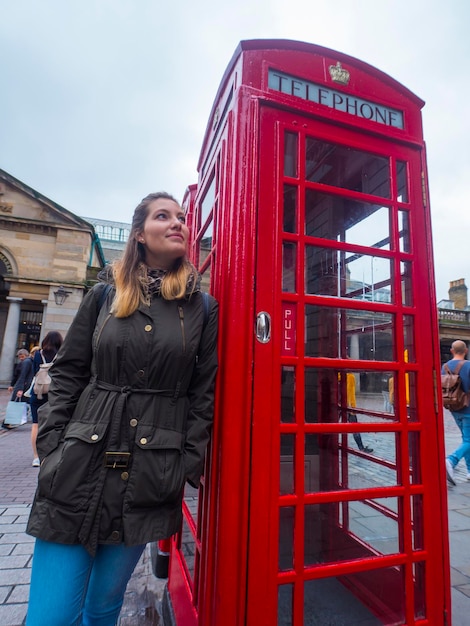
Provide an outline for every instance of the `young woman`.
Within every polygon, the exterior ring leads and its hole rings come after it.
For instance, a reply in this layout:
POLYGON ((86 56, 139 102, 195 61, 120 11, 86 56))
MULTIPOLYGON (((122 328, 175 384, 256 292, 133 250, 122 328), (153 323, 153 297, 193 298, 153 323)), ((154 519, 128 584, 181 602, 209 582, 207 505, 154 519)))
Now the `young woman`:
POLYGON ((213 393, 217 362, 217 302, 211 297, 206 315, 197 273, 186 257, 188 234, 184 213, 173 197, 163 192, 146 196, 135 210, 130 236, 122 260, 114 265, 108 280, 113 286, 103 302, 103 284, 98 284, 85 297, 52 368, 48 403, 39 409, 40 423, 37 445, 41 463, 37 491, 28 524, 28 532, 36 537, 27 626, 61 626, 68 624, 112 626, 118 618, 126 586, 147 542, 169 537, 180 528, 183 489, 186 480, 197 486, 202 471, 213 415, 213 393))
MULTIPOLYGON (((63 336, 57 331, 51 331, 45 335, 40 347, 42 348, 35 351, 33 359, 33 375, 35 376, 38 372, 42 363, 49 363, 53 361, 63 342, 63 336)), ((38 426, 38 411, 39 407, 46 403, 48 398, 48 394, 44 394, 40 399, 32 388, 30 400, 31 415, 32 419, 31 440, 33 455, 32 467, 36 467, 40 466, 36 445, 38 426)))

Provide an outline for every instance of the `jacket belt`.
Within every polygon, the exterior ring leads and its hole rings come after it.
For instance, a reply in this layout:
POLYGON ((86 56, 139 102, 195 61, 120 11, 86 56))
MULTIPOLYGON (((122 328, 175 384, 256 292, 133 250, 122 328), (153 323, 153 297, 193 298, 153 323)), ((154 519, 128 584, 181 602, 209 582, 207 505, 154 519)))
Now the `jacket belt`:
POLYGON ((167 397, 178 398, 180 385, 176 390, 168 389, 144 389, 127 386, 120 387, 95 378, 93 382, 97 388, 119 394, 115 407, 115 419, 112 419, 108 442, 110 449, 104 453, 104 462, 100 470, 96 488, 93 494, 79 532, 79 540, 93 557, 98 543, 99 523, 99 518, 102 505, 102 496, 106 473, 110 469, 127 467, 130 459, 130 452, 126 450, 113 450, 116 446, 119 436, 119 432, 123 426, 121 418, 129 395, 135 393, 161 395, 167 397))
POLYGON ((160 395, 166 397, 174 397, 175 393, 179 392, 179 389, 150 389, 140 388, 129 386, 120 386, 109 383, 95 379, 95 384, 97 388, 103 390, 110 391, 122 394, 126 396, 134 393, 160 395))

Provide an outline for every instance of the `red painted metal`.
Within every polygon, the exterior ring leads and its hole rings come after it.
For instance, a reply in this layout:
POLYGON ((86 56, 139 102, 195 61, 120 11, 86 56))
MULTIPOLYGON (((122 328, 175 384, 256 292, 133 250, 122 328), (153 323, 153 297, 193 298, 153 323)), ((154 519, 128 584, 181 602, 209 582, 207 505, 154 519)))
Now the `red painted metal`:
POLYGON ((213 437, 199 494, 186 492, 182 533, 173 540, 168 589, 178 626, 311 625, 311 610, 345 610, 350 623, 406 624, 410 626, 450 624, 450 585, 443 432, 438 384, 439 351, 426 166, 421 120, 422 101, 398 82, 369 65, 341 53, 305 43, 269 40, 240 42, 222 80, 209 119, 198 166, 199 182, 188 189, 184 201, 190 226, 192 256, 220 305, 220 366, 213 437), (362 158, 365 164, 356 184, 341 185, 328 175, 356 165, 362 158), (379 277, 353 285, 350 269, 357 258, 373 267, 379 277), (253 332, 259 312, 269 314, 271 338, 261 344, 253 332), (373 216, 381 216, 385 237, 380 245, 363 234, 374 234, 373 216), (358 434, 378 448, 372 453, 359 451, 349 439, 358 434), (336 83, 330 70, 339 64, 350 73, 349 84, 336 83), (386 543, 367 524, 376 519, 388 532, 386 543), (351 401, 346 383, 350 375, 360 394, 351 401), (316 91, 321 95, 318 103, 299 96, 316 91), (279 90, 272 73, 292 91, 279 90), (312 200, 333 208, 313 209, 312 200), (384 407, 379 385, 388 398, 384 407))

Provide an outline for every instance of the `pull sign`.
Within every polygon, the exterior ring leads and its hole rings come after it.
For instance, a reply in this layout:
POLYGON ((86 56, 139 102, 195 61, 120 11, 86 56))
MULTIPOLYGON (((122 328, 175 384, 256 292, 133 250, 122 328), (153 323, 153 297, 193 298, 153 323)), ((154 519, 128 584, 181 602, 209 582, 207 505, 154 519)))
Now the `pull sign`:
POLYGON ((283 302, 283 323, 282 348, 281 346, 282 355, 288 356, 289 355, 295 355, 296 333, 296 305, 292 303, 283 302))
POLYGON ((258 313, 256 321, 256 337, 259 342, 265 344, 269 342, 271 337, 271 320, 270 315, 266 312, 262 311, 258 313))

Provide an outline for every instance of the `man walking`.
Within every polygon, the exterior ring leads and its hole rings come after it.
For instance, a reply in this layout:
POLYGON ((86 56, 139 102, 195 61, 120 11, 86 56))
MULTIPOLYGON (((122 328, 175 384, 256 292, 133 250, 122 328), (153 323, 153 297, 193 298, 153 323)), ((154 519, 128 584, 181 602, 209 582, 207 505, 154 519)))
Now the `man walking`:
MULTIPOLYGON (((462 442, 460 446, 446 458, 446 473, 448 482, 455 486, 454 469, 462 458, 465 458, 467 469, 467 480, 470 480, 470 405, 458 411, 453 411, 452 415, 456 423, 462 434, 462 442)), ((458 340, 452 342, 451 351, 453 358, 446 363, 452 373, 461 361, 464 361, 459 373, 462 383, 463 391, 470 392, 470 361, 465 360, 468 350, 464 341, 458 340)), ((441 374, 445 374, 444 366, 441 374)))

